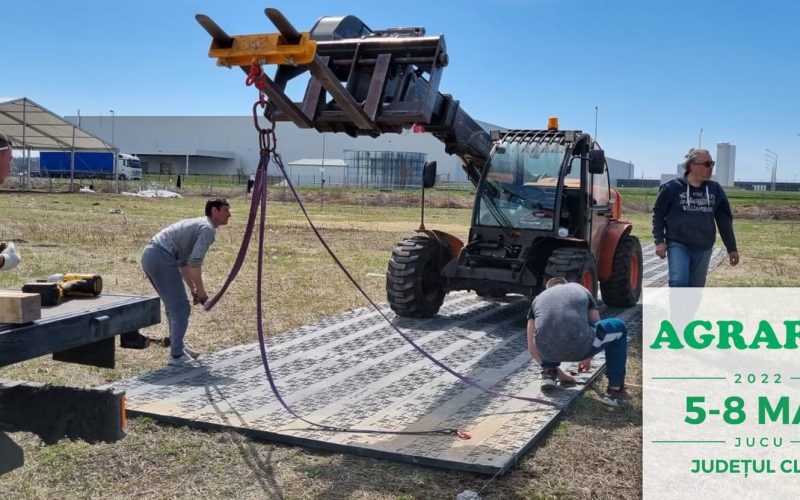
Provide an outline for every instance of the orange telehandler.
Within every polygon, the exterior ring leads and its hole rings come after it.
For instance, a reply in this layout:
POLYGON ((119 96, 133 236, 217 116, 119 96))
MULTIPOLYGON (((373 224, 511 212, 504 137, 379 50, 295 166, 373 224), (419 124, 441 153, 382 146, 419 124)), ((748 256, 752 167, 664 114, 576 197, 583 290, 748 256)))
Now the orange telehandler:
MULTIPOLYGON (((209 54, 225 67, 239 66, 250 74, 253 65, 276 64, 274 76, 263 75, 261 88, 268 99, 271 117, 323 132, 343 132, 353 136, 376 136, 419 125, 444 143, 446 152, 457 156, 476 190, 471 227, 466 243, 445 232, 420 227, 418 234, 399 241, 390 258, 386 280, 387 300, 398 316, 427 317, 437 314, 448 291, 473 290, 481 296, 494 297, 512 293, 536 296, 550 277, 561 276, 580 283, 610 306, 628 307, 636 304, 642 288, 642 251, 638 239, 631 235, 631 223, 621 220, 621 198, 610 186, 605 154, 589 134, 576 130, 560 130, 555 118, 543 130, 486 130, 460 108, 458 100, 437 91, 442 72, 449 62, 443 35, 426 37, 424 27, 372 30, 354 16, 322 17, 309 32, 299 33, 276 9, 266 9, 266 14, 279 31, 273 34, 230 36, 205 15, 196 18, 213 38, 209 54), (284 92, 289 81, 302 76, 309 78, 302 102, 293 102, 284 92)), ((424 167, 423 188, 434 186, 435 162, 424 167)))

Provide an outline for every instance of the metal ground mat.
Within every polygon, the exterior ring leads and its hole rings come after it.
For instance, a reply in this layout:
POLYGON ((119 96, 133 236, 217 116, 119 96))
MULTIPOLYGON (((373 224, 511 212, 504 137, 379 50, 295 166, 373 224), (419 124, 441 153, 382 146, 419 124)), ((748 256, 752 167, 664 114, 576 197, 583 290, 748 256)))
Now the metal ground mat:
MULTIPOLYGON (((661 259, 655 255, 655 246, 652 244, 643 246, 643 287, 650 287, 667 286, 668 280, 668 263, 667 259, 661 259)), ((715 245, 709 264, 709 273, 717 268, 727 256, 725 249, 715 245)))
MULTIPOLYGON (((194 366, 171 366, 112 384, 114 388, 126 391, 128 414, 149 416, 157 420, 208 429, 233 429, 257 438, 334 451, 489 474, 506 471, 545 434, 561 411, 550 406, 487 394, 456 379, 424 357, 395 332, 375 310, 364 307, 270 338, 266 347, 273 376, 285 401, 299 414, 310 421, 335 427, 417 432, 450 427, 470 433, 471 440, 452 435, 364 434, 321 430, 294 418, 282 407, 269 388, 258 344, 240 346, 202 357, 194 366)), ((526 313, 530 302, 522 298, 488 301, 468 292, 449 294, 438 316, 428 319, 395 318, 385 303, 382 308, 395 324, 433 356, 466 377, 506 393, 550 399, 566 406, 586 387, 560 388, 546 396, 541 395, 539 367, 532 361, 526 347, 526 313)), ((641 327, 641 307, 612 311, 628 323, 631 335, 638 335, 641 327)), ((589 374, 580 374, 585 381, 595 378, 605 359, 598 355, 589 374)), ((565 370, 575 369, 575 362, 562 365, 565 370)))

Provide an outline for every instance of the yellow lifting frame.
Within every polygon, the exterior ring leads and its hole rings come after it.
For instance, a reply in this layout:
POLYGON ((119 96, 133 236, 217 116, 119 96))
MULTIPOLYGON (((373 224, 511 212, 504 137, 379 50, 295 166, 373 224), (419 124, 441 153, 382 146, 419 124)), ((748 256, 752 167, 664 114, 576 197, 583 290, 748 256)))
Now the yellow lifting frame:
POLYGON ((249 66, 254 63, 263 64, 288 65, 304 65, 312 62, 316 54, 316 41, 309 38, 311 33, 303 32, 298 44, 288 44, 279 33, 231 36, 232 46, 228 48, 220 47, 218 41, 213 40, 209 52, 209 57, 216 58, 218 66, 249 66))

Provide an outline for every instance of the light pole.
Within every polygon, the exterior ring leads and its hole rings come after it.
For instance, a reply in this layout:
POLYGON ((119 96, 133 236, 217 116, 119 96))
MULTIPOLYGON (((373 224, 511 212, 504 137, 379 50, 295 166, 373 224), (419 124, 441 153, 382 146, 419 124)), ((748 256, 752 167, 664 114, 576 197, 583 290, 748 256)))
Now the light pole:
POLYGON ((320 211, 323 211, 324 205, 324 191, 325 179, 324 175, 325 169, 325 134, 323 131, 322 136, 322 158, 320 170, 321 181, 320 182, 320 211))
POLYGON ((778 156, 775 152, 767 148, 765 155, 768 160, 771 164, 771 191, 775 192, 775 187, 777 174, 778 156))
POLYGON ((598 106, 596 106, 594 107, 595 111, 595 118, 594 137, 594 142, 597 143, 597 135, 598 115, 598 106))
POLYGON ((699 134, 698 149, 701 149, 702 147, 702 140, 703 128, 700 128, 699 134))
POLYGON ((113 156, 113 161, 112 165, 114 178, 114 187, 115 193, 119 193, 119 182, 118 161, 117 156, 118 156, 116 147, 114 143, 115 141, 114 135, 115 131, 115 115, 114 110, 109 110, 112 118, 112 132, 111 141, 113 156))
POLYGON ((112 118, 112 129, 111 142, 112 146, 115 146, 114 142, 115 124, 115 114, 114 110, 109 110, 110 113, 112 118))

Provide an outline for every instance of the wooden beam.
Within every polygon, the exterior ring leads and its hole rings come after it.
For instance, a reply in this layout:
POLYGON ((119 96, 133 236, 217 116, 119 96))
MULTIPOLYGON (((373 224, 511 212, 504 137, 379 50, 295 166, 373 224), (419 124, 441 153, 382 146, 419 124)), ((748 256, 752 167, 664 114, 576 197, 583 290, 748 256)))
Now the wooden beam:
POLYGON ((41 298, 39 294, 10 291, 0 291, 0 323, 20 324, 32 322, 41 318, 41 298))

